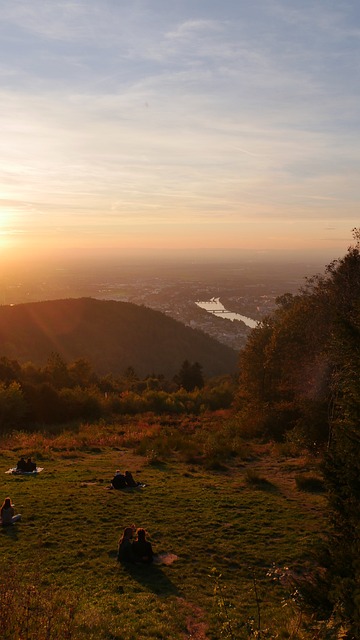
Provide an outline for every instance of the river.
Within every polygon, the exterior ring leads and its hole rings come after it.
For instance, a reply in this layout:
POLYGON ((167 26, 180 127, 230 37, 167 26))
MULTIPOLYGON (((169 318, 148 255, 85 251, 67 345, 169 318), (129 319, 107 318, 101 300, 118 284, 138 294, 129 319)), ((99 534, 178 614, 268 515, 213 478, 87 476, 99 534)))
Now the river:
POLYGON ((242 321, 244 323, 249 327, 254 328, 257 326, 258 322, 248 317, 226 310, 224 306, 220 302, 220 298, 213 298, 209 301, 197 301, 196 305, 201 308, 212 314, 222 318, 226 318, 232 320, 242 321))

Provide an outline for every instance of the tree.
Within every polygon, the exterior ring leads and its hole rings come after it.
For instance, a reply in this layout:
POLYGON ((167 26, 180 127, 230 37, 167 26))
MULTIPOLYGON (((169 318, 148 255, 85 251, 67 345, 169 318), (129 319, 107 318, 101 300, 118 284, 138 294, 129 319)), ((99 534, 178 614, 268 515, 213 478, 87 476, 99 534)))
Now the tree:
POLYGON ((66 362, 65 362, 58 352, 52 352, 48 358, 44 371, 50 384, 54 386, 57 390, 58 389, 71 386, 71 381, 66 362))
POLYGON ((328 560, 327 575, 329 582, 329 597, 336 612, 342 616, 348 626, 348 638, 360 638, 360 457, 360 231, 354 228, 355 245, 349 248, 347 255, 343 259, 335 261, 329 265, 326 279, 320 284, 325 296, 333 319, 331 339, 329 349, 332 365, 332 371, 330 384, 332 404, 332 410, 330 419, 331 433, 328 452, 325 462, 324 472, 329 492, 329 503, 332 527, 327 541, 328 560))
MULTIPOLYGON (((310 284, 298 295, 286 294, 277 300, 278 307, 272 315, 265 318, 251 333, 245 347, 240 356, 239 391, 237 397, 237 405, 246 420, 254 425, 255 432, 265 433, 278 439, 302 422, 304 415, 309 416, 312 412, 318 416, 326 415, 328 384, 328 363, 324 353, 324 348, 330 329, 324 305, 319 303, 319 297, 310 284)), ((323 440, 327 438, 328 430, 327 420, 319 422, 315 439, 323 440)))
POLYGON ((196 389, 196 388, 201 389, 204 385, 204 380, 202 372, 202 366, 197 362, 191 364, 187 359, 182 364, 179 372, 176 377, 176 381, 179 386, 190 392, 196 389))
POLYGON ((13 382, 8 385, 0 382, 0 427, 2 431, 10 427, 19 426, 25 416, 26 410, 26 403, 19 383, 13 382))
POLYGON ((335 617, 341 618, 348 630, 348 639, 360 638, 360 229, 353 229, 354 245, 349 247, 345 256, 330 263, 323 274, 308 279, 305 286, 297 296, 285 295, 278 300, 278 308, 273 315, 267 318, 253 331, 241 356, 240 386, 238 396, 238 410, 246 414, 246 418, 271 435, 281 435, 290 428, 301 428, 317 441, 326 440, 327 446, 324 468, 324 476, 328 489, 330 524, 323 555, 328 599, 335 617))
POLYGON ((21 368, 19 364, 16 360, 11 360, 4 356, 0 358, 0 381, 4 382, 4 383, 8 384, 15 381, 19 381, 21 373, 21 368))
POLYGON ((30 383, 23 383, 23 393, 28 406, 28 419, 30 423, 39 425, 44 424, 60 424, 63 420, 63 404, 60 399, 58 390, 48 383, 43 383, 34 385, 30 383))
POLYGON ((78 386, 82 388, 88 387, 96 381, 96 376, 94 372, 93 368, 90 362, 86 359, 80 358, 70 364, 68 368, 68 373, 74 387, 78 386))

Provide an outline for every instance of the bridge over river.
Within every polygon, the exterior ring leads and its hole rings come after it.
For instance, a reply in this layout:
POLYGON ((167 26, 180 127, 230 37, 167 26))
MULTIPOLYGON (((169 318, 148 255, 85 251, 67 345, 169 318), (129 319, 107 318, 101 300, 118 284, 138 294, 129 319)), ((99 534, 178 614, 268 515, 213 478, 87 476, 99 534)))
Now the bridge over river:
POLYGON ((220 301, 220 298, 213 298, 209 301, 197 301, 196 304, 199 307, 214 315, 218 316, 218 315, 233 321, 241 321, 251 328, 255 328, 257 326, 258 322, 246 316, 239 314, 226 310, 220 301))

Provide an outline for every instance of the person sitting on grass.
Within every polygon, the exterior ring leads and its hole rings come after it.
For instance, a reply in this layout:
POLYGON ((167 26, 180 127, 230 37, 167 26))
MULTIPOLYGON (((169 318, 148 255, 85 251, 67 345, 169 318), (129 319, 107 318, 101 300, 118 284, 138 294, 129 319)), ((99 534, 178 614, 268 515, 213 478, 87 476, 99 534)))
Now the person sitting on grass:
POLYGON ((1 523, 3 526, 10 525, 22 519, 20 514, 15 515, 14 506, 11 502, 11 500, 8 496, 3 503, 0 511, 1 523))
POLYGON ((125 471, 125 476, 126 486, 129 487, 136 487, 140 485, 140 483, 134 480, 134 479, 130 471, 125 471))
POLYGON ((126 488, 126 485, 127 487, 125 476, 119 471, 121 470, 117 470, 111 482, 112 487, 115 489, 119 489, 126 488))
POLYGON ((29 457, 26 462, 26 469, 24 469, 28 472, 32 472, 36 470, 36 462, 33 462, 31 459, 31 457, 29 457))
POLYGON ((146 540, 146 531, 142 528, 138 528, 136 534, 136 540, 132 544, 132 552, 135 558, 135 561, 146 564, 151 564, 153 561, 153 553, 152 546, 150 542, 146 540))
POLYGON ((132 543, 133 534, 136 527, 133 525, 125 528, 122 536, 119 541, 119 544, 117 558, 118 561, 124 563, 135 563, 135 557, 133 552, 132 543))
POLYGON ((17 463, 16 470, 19 471, 26 471, 26 462, 24 457, 22 456, 18 462, 17 463))

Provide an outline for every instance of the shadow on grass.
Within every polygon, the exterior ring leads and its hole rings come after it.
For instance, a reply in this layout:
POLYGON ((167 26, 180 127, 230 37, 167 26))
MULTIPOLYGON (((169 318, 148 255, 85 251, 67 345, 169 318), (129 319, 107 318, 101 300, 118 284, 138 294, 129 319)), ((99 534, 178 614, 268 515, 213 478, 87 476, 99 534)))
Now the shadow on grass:
POLYGON ((277 486, 267 479, 259 474, 256 470, 252 469, 247 469, 245 475, 245 479, 247 486, 261 490, 279 494, 280 492, 277 486))
POLYGON ((316 476, 297 475, 295 478, 296 488, 300 491, 311 493, 324 493, 326 489, 325 488, 324 481, 320 478, 316 476))
POLYGON ((148 462, 148 466, 155 469, 159 471, 166 471, 168 470, 168 466, 166 462, 162 460, 156 459, 152 460, 149 460, 148 462))
POLYGON ((150 591, 157 595, 165 596, 180 595, 180 592, 176 586, 162 570, 160 566, 156 565, 124 564, 120 564, 119 566, 130 575, 135 580, 150 591))
POLYGON ((248 482, 248 486, 252 487, 252 488, 271 493, 277 494, 281 495, 281 492, 277 486, 264 478, 261 478, 256 481, 248 482))
POLYGON ((32 475, 31 474, 27 475, 23 475, 19 474, 20 475, 14 474, 9 474, 8 477, 13 482, 33 482, 36 477, 40 474, 36 474, 32 475))
POLYGON ((9 538, 16 540, 18 539, 18 532, 17 528, 18 526, 18 522, 16 525, 12 524, 5 526, 0 525, 0 534, 5 535, 9 538))
POLYGON ((279 489, 276 485, 269 481, 265 479, 263 479, 263 480, 256 484, 255 485, 258 489, 276 494, 281 494, 280 490, 279 489))

